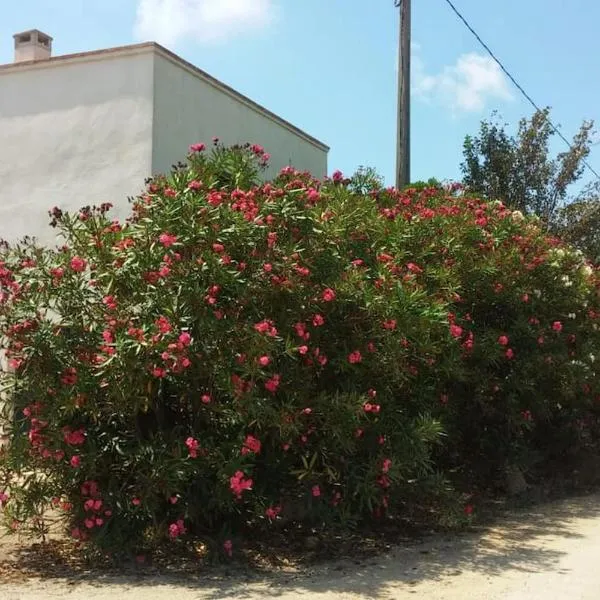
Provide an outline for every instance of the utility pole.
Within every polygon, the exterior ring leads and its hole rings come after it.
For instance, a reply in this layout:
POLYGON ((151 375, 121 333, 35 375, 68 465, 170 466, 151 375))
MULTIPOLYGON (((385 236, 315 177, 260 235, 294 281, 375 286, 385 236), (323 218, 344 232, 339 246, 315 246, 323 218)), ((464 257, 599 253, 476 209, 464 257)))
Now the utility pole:
POLYGON ((410 76, 411 54, 411 0, 395 0, 395 6, 400 8, 399 33, 398 76, 397 137, 396 172, 396 187, 400 188, 410 183, 410 76))

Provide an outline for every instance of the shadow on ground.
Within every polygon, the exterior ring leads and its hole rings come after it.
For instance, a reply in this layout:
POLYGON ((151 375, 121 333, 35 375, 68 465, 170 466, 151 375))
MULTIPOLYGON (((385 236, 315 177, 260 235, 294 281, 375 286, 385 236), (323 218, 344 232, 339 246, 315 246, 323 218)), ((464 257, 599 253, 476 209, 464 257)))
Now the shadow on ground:
POLYGON ((300 597, 327 591, 339 594, 354 593, 366 598, 389 598, 387 587, 405 584, 408 589, 424 581, 437 581, 459 575, 464 571, 484 574, 490 577, 498 576, 508 571, 528 573, 556 572, 564 552, 557 550, 560 539, 580 539, 581 520, 600 519, 600 494, 593 494, 511 512, 496 518, 492 524, 473 529, 468 533, 431 536, 424 540, 395 547, 385 554, 369 558, 352 558, 310 566, 264 571, 233 564, 229 567, 202 567, 193 572, 175 574, 150 568, 119 575, 102 574, 93 571, 62 573, 58 578, 51 554, 40 560, 40 552, 20 550, 17 559, 28 574, 62 581, 73 586, 83 583, 96 587, 119 585, 125 588, 151 586, 156 589, 166 585, 196 590, 205 598, 246 598, 254 583, 260 584, 262 597, 277 597, 285 593, 295 593, 300 597))

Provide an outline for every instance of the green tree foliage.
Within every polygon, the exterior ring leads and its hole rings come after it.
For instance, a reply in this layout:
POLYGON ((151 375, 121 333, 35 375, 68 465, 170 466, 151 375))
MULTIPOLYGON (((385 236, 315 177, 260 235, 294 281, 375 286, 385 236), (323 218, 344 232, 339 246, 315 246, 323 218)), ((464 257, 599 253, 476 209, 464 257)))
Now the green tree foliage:
POLYGON ((584 121, 573 139, 571 148, 555 157, 551 156, 550 143, 555 133, 549 119, 550 110, 546 108, 535 112, 531 118, 522 118, 515 137, 508 132, 505 124, 499 123, 497 114, 488 121, 482 121, 478 135, 466 137, 463 146, 463 162, 461 166, 464 182, 472 192, 491 198, 500 199, 512 208, 528 214, 535 214, 547 221, 552 218, 556 210, 567 198, 569 186, 580 179, 584 168, 582 161, 588 156, 590 149, 590 137, 593 125, 592 121, 584 121))
POLYGON ((600 183, 596 182, 586 188, 583 193, 572 202, 558 209, 553 225, 555 231, 566 241, 578 248, 598 264, 600 263, 600 183))

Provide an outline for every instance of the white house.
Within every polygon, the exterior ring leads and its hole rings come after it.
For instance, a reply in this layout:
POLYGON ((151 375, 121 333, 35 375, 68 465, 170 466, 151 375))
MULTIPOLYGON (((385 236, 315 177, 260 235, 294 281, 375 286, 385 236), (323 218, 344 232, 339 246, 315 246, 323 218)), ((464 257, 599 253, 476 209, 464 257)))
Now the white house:
POLYGON ((15 35, 15 63, 0 65, 0 238, 14 241, 26 235, 33 235, 43 242, 54 241, 53 230, 48 227, 47 210, 55 205, 67 210, 76 210, 82 206, 111 202, 115 205, 115 215, 122 218, 128 212, 127 197, 140 193, 145 177, 168 171, 171 165, 184 158, 190 144, 218 137, 226 144, 250 142, 262 145, 272 156, 270 175, 289 164, 320 177, 326 175, 328 146, 159 45, 153 42, 52 57, 52 38, 36 29, 15 35))

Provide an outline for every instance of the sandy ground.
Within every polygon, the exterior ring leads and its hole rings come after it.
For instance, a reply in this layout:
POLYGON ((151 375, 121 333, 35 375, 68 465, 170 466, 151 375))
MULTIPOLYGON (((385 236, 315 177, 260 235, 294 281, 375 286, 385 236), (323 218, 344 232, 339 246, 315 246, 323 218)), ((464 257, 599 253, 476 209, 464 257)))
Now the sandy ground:
POLYGON ((210 570, 195 577, 178 578, 132 576, 119 578, 88 575, 71 579, 31 579, 18 583, 0 583, 0 600, 40 600, 47 599, 90 600, 185 600, 233 598, 243 600, 278 598, 285 600, 312 599, 318 600, 395 599, 423 598, 433 600, 600 600, 600 494, 562 501, 504 517, 494 526, 458 536, 433 537, 425 542, 397 548, 386 555, 370 559, 325 564, 299 572, 280 572, 265 574, 230 574, 210 570))

